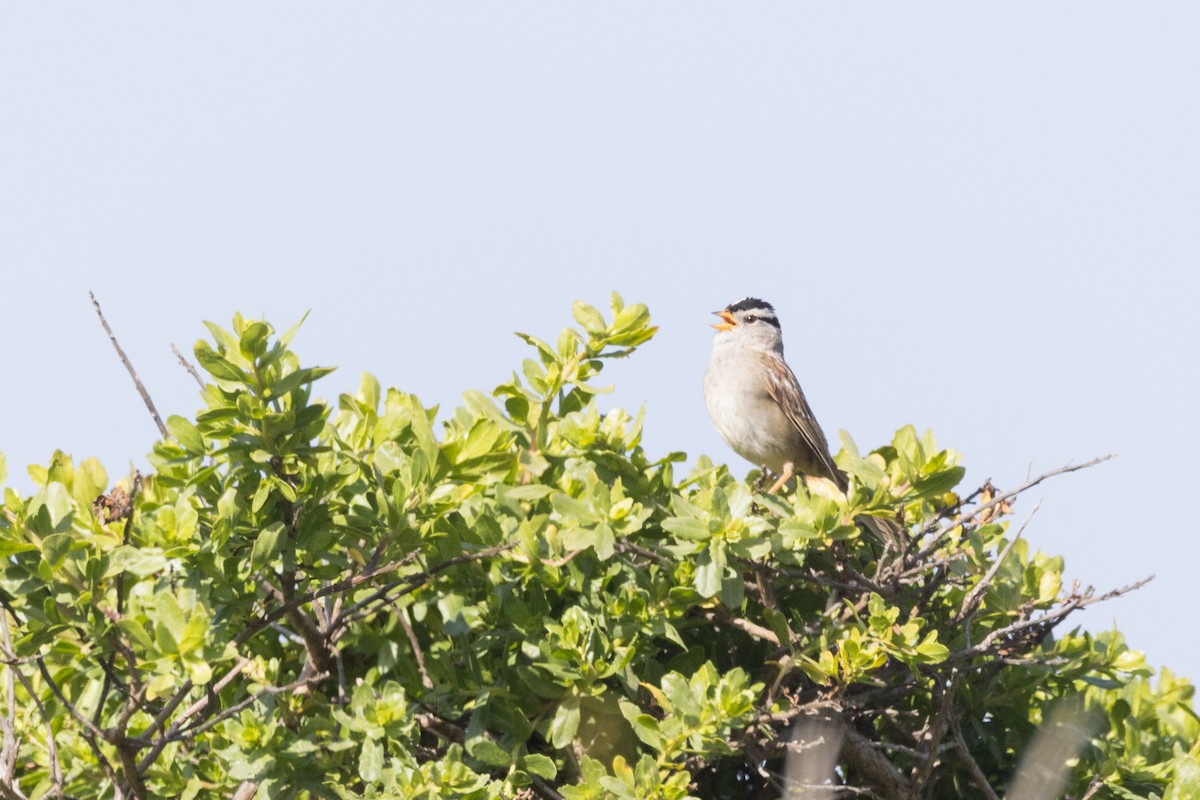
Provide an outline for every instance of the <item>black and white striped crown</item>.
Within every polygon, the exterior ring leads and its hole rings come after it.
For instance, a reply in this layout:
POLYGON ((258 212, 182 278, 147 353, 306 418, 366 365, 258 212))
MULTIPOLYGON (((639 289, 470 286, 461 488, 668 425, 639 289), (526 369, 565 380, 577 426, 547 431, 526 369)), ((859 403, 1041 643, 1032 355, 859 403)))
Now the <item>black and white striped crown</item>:
POLYGON ((727 311, 735 314, 744 311, 755 310, 771 312, 774 315, 774 309, 771 304, 758 298, 748 297, 735 302, 726 307, 727 311))

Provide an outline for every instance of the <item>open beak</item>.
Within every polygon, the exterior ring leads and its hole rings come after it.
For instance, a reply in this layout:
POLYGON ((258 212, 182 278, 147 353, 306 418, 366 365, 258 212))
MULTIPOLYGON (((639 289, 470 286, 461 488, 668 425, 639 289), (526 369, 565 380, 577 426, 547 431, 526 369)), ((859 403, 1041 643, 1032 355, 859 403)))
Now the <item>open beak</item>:
POLYGON ((735 327, 737 324, 732 314, 727 310, 712 312, 724 321, 710 326, 720 331, 728 331, 735 327))

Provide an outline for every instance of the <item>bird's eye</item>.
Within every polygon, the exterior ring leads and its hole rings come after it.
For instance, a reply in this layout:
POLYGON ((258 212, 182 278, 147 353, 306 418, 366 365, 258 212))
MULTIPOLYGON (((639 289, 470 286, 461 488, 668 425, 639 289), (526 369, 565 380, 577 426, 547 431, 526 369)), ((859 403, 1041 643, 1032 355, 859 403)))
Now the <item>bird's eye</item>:
POLYGON ((748 315, 744 318, 746 323, 753 323, 759 320, 756 315, 748 315))

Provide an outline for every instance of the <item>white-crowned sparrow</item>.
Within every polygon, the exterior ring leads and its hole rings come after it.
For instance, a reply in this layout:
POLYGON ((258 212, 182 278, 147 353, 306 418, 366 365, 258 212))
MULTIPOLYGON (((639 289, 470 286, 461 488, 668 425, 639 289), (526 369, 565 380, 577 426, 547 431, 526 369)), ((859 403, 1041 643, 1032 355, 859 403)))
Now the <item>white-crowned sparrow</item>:
MULTIPOLYGON (((828 479, 843 491, 848 487, 848 478, 833 462, 827 441, 792 370, 784 359, 781 326, 772 306, 759 298, 744 298, 715 313, 722 321, 712 326, 717 330, 704 384, 705 403, 711 419, 725 442, 739 455, 779 476, 769 491, 774 494, 795 475, 828 479)), ((883 540, 902 547, 904 528, 895 521, 864 516, 857 520, 883 540)))
POLYGON ((794 374, 785 361, 780 324, 772 305, 758 298, 744 298, 715 313, 722 321, 712 326, 717 329, 704 383, 704 395, 708 412, 721 437, 740 456, 775 473, 779 477, 770 491, 775 492, 796 474, 830 479, 842 490, 847 486, 846 477, 835 465, 829 453, 827 441, 794 374))

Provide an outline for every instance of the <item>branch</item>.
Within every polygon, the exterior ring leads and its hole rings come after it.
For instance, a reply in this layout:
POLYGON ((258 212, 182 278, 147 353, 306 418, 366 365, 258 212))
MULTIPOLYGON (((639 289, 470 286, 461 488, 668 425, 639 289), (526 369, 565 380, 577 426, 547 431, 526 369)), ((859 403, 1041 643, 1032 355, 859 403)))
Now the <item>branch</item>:
POLYGON ((871 741, 855 730, 850 724, 843 723, 841 730, 843 734, 842 754, 847 765, 862 777, 878 795, 886 800, 905 800, 912 795, 912 787, 909 781, 891 762, 885 755, 873 747, 871 741))
POLYGON ((258 790, 259 784, 254 781, 243 781, 231 797, 231 800, 252 800, 258 790))
MULTIPOLYGON (((0 794, 7 800, 27 800, 15 779, 15 765, 19 754, 20 744, 15 728, 16 717, 15 696, 15 665, 9 664, 6 671, 5 692, 7 699, 7 708, 6 715, 0 719, 0 730, 3 736, 3 743, 0 747, 0 794)), ((61 773, 53 743, 53 731, 51 728, 49 738, 51 743, 50 750, 52 779, 56 794, 61 796, 62 792, 61 773)), ((0 632, 4 653, 7 658, 12 651, 7 613, 0 609, 0 632)))
POLYGON ((988 571, 980 581, 967 594, 959 611, 952 621, 956 624, 961 622, 974 612, 987 588, 995 577, 1007 557, 1020 539, 1025 529, 1034 515, 1040 509, 1041 501, 1040 499, 1030 511, 1011 540, 1005 545, 988 571))
POLYGON ((429 690, 434 689, 434 684, 428 673, 421 645, 411 622, 406 609, 398 609, 397 615, 412 648, 423 686, 429 690))
MULTIPOLYGON (((286 616, 297 630, 304 643, 308 661, 316 672, 328 672, 332 666, 333 655, 330 651, 325 633, 321 631, 316 623, 300 610, 299 606, 288 608, 286 616)), ((283 591, 277 588, 264 577, 260 579, 260 586, 281 605, 286 605, 288 599, 283 591)))
POLYGON ((1090 587, 1082 593, 1070 596, 1062 606, 1039 617, 1020 621, 991 632, 978 644, 950 654, 947 658, 948 662, 963 660, 985 652, 1000 638, 1032 628, 1045 625, 1052 627, 1075 610, 1115 598, 1136 590, 1153 580, 1155 576, 1151 575, 1144 579, 1095 597, 1094 590, 1090 587))
POLYGON ((151 748, 138 764, 138 770, 145 770, 158 756, 166 745, 189 718, 206 710, 219 692, 251 663, 248 658, 242 658, 221 678, 205 686, 205 696, 188 706, 159 739, 150 744, 149 736, 162 725, 171 712, 194 687, 190 680, 185 681, 184 685, 168 703, 139 739, 144 744, 151 748))
MULTIPOLYGON (((100 694, 92 719, 96 726, 100 724, 107 698, 113 685, 119 683, 113 671, 113 667, 118 650, 125 657, 130 668, 130 675, 134 691, 139 691, 140 680, 135 658, 132 651, 123 643, 115 632, 120 628, 114 625, 114 631, 108 639, 114 650, 100 663, 105 674, 100 694)), ((128 509, 123 527, 122 544, 129 545, 131 538, 131 532, 135 514, 135 501, 141 485, 142 479, 140 472, 134 471, 127 503, 128 509)), ((116 598, 116 623, 124 616, 125 595, 125 572, 119 572, 115 581, 116 598)), ((113 494, 117 493, 114 487, 113 494)))
POLYGON ((177 358, 181 364, 192 376, 203 391, 205 384, 201 376, 197 370, 184 356, 179 350, 173 342, 171 348, 172 352, 177 358))
POLYGON ((938 760, 934 757, 939 749, 949 723, 949 718, 953 713, 955 695, 957 691, 960 673, 953 667, 948 685, 942 687, 942 695, 936 715, 927 728, 927 741, 921 752, 922 760, 913 771, 912 784, 915 792, 920 792, 928 781, 938 760))
POLYGON ((36 663, 43 678, 56 698, 77 722, 84 727, 83 735, 98 740, 106 740, 105 732, 84 715, 66 698, 48 670, 42 657, 37 657, 36 663))
POLYGON ((179 740, 205 732, 225 720, 235 716, 261 698, 270 695, 283 694, 297 690, 311 683, 315 683, 328 677, 327 673, 312 672, 286 685, 265 687, 239 702, 202 722, 198 721, 194 725, 179 729, 173 736, 169 732, 165 738, 179 740))
POLYGON ((88 292, 93 306, 105 331, 108 335, 120 359, 126 368, 161 434, 165 438, 169 438, 169 434, 149 394, 142 383, 127 356, 119 344, 101 309, 100 305, 92 292, 88 292))
POLYGON ((1036 486, 1050 478, 1092 467, 1111 459, 1114 455, 1108 454, 1078 465, 1068 464, 1040 475, 1026 482, 1016 489, 996 496, 989 501, 978 506, 971 511, 960 514, 938 532, 939 518, 928 523, 917 535, 917 539, 937 531, 937 536, 915 556, 918 562, 926 560, 939 546, 944 537, 953 529, 989 510, 997 507, 1036 486))
POLYGON ((777 646, 782 646, 778 636, 771 630, 741 617, 735 616, 727 611, 723 614, 712 610, 705 610, 699 614, 700 617, 714 624, 723 624, 740 630, 756 638, 777 646))
POLYGON ((982 770, 971 753, 963 737, 957 720, 953 716, 948 720, 954 743, 972 779, 988 800, 1000 800, 999 796, 991 786, 982 770))
MULTIPOLYGON (((436 574, 457 565, 493 556, 513 548, 516 544, 511 542, 483 550, 454 557, 422 572, 393 581, 385 585, 368 597, 343 610, 331 623, 331 630, 336 630, 356 617, 357 612, 381 600, 387 603, 395 600, 387 596, 394 590, 408 584, 398 596, 409 594, 429 582, 436 574)), ((400 562, 395 562, 382 568, 375 573, 341 581, 309 595, 299 598, 297 602, 304 602, 351 588, 366 582, 392 568, 397 568, 416 556, 419 551, 413 551, 400 562)))

